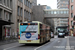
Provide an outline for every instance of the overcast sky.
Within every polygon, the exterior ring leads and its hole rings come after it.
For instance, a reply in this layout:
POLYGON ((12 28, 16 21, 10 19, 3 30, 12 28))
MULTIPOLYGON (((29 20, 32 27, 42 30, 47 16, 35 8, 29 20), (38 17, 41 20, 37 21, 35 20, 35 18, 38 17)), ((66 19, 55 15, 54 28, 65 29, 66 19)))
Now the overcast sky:
POLYGON ((57 0, 37 0, 37 4, 46 5, 50 6, 52 9, 57 9, 57 0))

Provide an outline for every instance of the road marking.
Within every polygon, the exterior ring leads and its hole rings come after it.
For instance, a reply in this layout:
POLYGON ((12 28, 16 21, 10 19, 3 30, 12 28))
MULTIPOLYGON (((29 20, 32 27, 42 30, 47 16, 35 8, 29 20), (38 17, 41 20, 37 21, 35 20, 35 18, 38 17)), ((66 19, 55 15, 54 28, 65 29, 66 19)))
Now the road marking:
POLYGON ((3 49, 4 50, 10 49, 18 46, 14 46, 12 47, 11 47, 3 49))
POLYGON ((71 48, 70 49, 69 39, 69 35, 67 38, 67 43, 66 50, 70 50, 71 48))
POLYGON ((49 44, 50 42, 47 43, 34 49, 35 50, 36 50, 44 46, 45 45, 49 44))
POLYGON ((58 43, 60 42, 59 40, 58 43))
POLYGON ((67 38, 66 35, 65 38, 67 38))
POLYGON ((54 38, 58 38, 56 35, 54 38))

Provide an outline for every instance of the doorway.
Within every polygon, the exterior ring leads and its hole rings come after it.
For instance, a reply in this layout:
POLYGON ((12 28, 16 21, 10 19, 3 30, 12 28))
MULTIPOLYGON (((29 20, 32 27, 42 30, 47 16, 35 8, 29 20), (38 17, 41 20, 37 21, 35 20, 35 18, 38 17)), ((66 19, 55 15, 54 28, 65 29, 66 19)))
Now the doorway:
POLYGON ((2 26, 0 24, 0 40, 2 40, 2 26))

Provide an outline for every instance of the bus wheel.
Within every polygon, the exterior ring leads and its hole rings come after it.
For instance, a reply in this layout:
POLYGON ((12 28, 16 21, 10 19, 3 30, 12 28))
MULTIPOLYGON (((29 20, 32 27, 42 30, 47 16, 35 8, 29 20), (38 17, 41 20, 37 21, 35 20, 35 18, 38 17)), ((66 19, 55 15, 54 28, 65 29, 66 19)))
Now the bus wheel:
POLYGON ((50 40, 47 41, 50 42, 50 40))

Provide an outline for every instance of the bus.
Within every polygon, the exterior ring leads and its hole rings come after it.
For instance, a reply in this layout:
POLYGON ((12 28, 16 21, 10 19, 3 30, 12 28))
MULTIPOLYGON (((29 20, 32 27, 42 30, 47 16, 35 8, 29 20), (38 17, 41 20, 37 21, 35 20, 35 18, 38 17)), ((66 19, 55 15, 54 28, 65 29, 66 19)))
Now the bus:
POLYGON ((26 44, 40 44, 44 43, 48 41, 50 41, 50 26, 42 23, 43 22, 35 21, 27 21, 23 23, 19 23, 19 43, 26 44))

